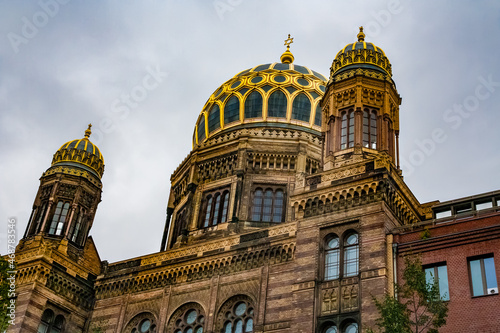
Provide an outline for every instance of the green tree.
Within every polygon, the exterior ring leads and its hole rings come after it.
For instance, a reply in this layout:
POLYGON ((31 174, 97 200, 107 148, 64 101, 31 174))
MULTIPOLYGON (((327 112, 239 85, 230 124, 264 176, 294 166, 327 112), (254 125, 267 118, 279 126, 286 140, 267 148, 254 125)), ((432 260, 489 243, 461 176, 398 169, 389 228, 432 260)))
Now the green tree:
MULTIPOLYGON (((404 283, 395 286, 398 294, 398 299, 390 295, 386 294, 382 301, 374 298, 375 303, 380 315, 376 322, 379 332, 388 333, 437 333, 439 328, 445 325, 448 311, 448 304, 441 299, 437 279, 431 283, 427 283, 425 273, 422 268, 421 261, 415 256, 407 256, 405 259, 405 267, 402 278, 404 283)), ((368 331, 373 333, 373 329, 368 331)))

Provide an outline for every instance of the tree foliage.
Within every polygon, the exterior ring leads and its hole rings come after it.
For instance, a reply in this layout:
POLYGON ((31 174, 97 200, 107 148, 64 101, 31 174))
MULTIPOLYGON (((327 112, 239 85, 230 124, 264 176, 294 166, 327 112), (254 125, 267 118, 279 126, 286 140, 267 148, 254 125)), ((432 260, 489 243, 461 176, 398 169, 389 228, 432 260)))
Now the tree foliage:
POLYGON ((448 304, 441 299, 437 279, 432 283, 427 283, 425 273, 418 258, 407 256, 405 259, 405 267, 402 278, 403 283, 395 286, 399 299, 386 294, 383 300, 378 300, 374 298, 375 303, 380 315, 376 322, 379 332, 388 333, 437 333, 439 328, 445 325, 448 311, 448 304))
POLYGON ((8 296, 9 292, 9 281, 7 280, 8 276, 9 265, 3 256, 0 255, 0 332, 4 332, 7 328, 9 324, 9 319, 7 306, 8 306, 10 301, 8 296))

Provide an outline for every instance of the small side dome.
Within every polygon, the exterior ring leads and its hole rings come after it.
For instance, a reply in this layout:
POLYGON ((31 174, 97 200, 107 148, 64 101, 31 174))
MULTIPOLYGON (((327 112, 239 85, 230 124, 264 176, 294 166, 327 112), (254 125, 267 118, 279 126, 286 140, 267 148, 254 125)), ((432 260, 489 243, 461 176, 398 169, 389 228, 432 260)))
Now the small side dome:
POLYGON ((102 177, 104 170, 104 160, 99 148, 90 141, 89 138, 91 134, 91 123, 85 133, 84 138, 70 141, 62 145, 54 155, 51 164, 52 166, 56 165, 77 166, 91 172, 100 178, 102 177))
POLYGON ((392 70, 391 65, 383 50, 372 43, 364 41, 365 35, 363 31, 363 27, 360 27, 360 31, 357 36, 359 41, 347 45, 341 50, 337 54, 333 62, 331 69, 331 73, 332 77, 337 74, 351 68, 363 68, 372 69, 387 74, 392 78, 392 70))

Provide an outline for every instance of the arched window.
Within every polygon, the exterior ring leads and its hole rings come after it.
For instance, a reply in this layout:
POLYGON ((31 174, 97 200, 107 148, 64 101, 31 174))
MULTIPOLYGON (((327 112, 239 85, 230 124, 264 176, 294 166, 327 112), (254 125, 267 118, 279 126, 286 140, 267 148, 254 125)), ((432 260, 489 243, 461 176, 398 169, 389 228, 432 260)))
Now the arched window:
POLYGON ((281 188, 270 188, 264 189, 260 188, 256 188, 253 194, 252 206, 251 213, 251 218, 253 221, 266 222, 276 222, 276 223, 284 221, 284 211, 285 207, 284 202, 284 190, 281 188))
POLYGON ((245 102, 245 106, 244 115, 245 119, 252 118, 257 118, 262 117, 262 97, 259 92, 255 91, 254 90, 247 98, 245 102))
POLYGON ((127 325, 123 332, 128 333, 157 333, 157 325, 156 321, 154 317, 151 313, 145 312, 147 313, 142 313, 134 317, 127 325))
POLYGON ((85 209, 80 207, 78 207, 75 211, 69 232, 68 234, 69 240, 75 243, 80 243, 83 224, 83 221, 85 213, 85 209))
POLYGON ((206 136, 205 129, 205 117, 206 116, 202 115, 198 123, 197 133, 198 141, 199 145, 204 140, 206 136))
POLYGON ((229 189, 219 189, 209 193, 205 193, 204 198, 203 210, 201 228, 204 228, 227 222, 229 203, 229 189))
POLYGON ((69 202, 59 201, 57 204, 49 229, 48 234, 52 235, 56 235, 58 236, 62 234, 63 229, 68 213, 70 205, 69 202))
POLYGON ((208 125, 209 133, 210 133, 220 128, 220 110, 218 105, 214 104, 210 110, 208 117, 208 125))
POLYGON ((358 234, 354 232, 349 232, 341 239, 336 235, 332 234, 325 238, 324 255, 324 280, 332 280, 344 277, 349 277, 358 275, 359 271, 359 241, 358 234))
POLYGON ((300 94, 296 96, 293 102, 292 107, 292 114, 291 118, 294 119, 306 122, 309 122, 310 118, 311 108, 311 104, 309 99, 304 93, 300 93, 300 94))
POLYGON ((47 202, 43 202, 41 210, 38 211, 36 219, 35 233, 38 233, 40 230, 43 223, 44 218, 46 214, 47 208, 47 202))
POLYGON ((352 322, 348 324, 344 327, 343 333, 358 333, 358 327, 357 323, 352 322))
POLYGON ((225 302, 220 309, 216 321, 216 330, 213 332, 234 333, 243 333, 254 332, 254 307, 249 297, 242 295, 238 295, 225 302))
POLYGON ((354 276, 358 275, 359 269, 359 254, 358 233, 350 233, 345 237, 344 244, 344 277, 354 276))
POLYGON ((365 109, 363 113, 363 146, 367 148, 376 149, 377 147, 377 120, 376 111, 365 109))
POLYGON ((240 119, 240 113, 239 115, 240 105, 239 100, 236 96, 232 96, 228 101, 225 106, 224 109, 224 123, 225 125, 238 120, 240 119))
POLYGON ((40 333, 56 333, 63 332, 63 328, 65 321, 64 316, 60 315, 55 316, 54 311, 47 309, 43 312, 40 324, 39 324, 37 332, 40 333))
POLYGON ((342 113, 341 120, 341 149, 346 149, 354 146, 354 110, 349 110, 351 111, 346 111, 342 113))
POLYGON ((205 317, 203 309, 198 303, 187 303, 182 306, 175 311, 172 315, 169 321, 166 332, 181 333, 201 333, 205 332, 204 329, 205 317))
POLYGON ((339 237, 333 236, 327 241, 325 251, 325 280, 330 280, 339 278, 340 271, 339 267, 340 259, 339 261, 340 253, 340 248, 339 237))
POLYGON ((336 325, 332 324, 330 325, 328 325, 323 332, 326 333, 338 333, 338 330, 336 325))
POLYGON ((268 100, 268 117, 277 117, 286 118, 287 104, 287 100, 285 95, 282 91, 278 90, 271 94, 268 100))
POLYGON ((321 126, 322 124, 322 110, 319 103, 318 103, 315 114, 314 124, 317 126, 321 126))

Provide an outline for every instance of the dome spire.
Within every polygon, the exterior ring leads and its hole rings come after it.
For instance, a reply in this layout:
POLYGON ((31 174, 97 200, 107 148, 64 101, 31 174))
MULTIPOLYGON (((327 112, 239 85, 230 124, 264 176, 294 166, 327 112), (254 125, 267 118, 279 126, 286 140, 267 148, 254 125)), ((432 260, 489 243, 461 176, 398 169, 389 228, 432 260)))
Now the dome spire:
POLYGON ((358 42, 363 42, 365 38, 365 35, 363 31, 363 26, 359 27, 359 29, 360 31, 357 36, 358 40, 358 42))
POLYGON ((89 138, 91 134, 91 130, 92 124, 90 124, 89 123, 88 128, 89 129, 85 130, 85 135, 84 135, 87 140, 89 139, 87 138, 89 138))
POLYGON ((283 44, 287 46, 287 50, 282 54, 280 59, 282 63, 288 64, 293 63, 294 59, 294 57, 292 53, 290 51, 290 44, 293 43, 293 38, 291 38, 290 34, 288 34, 288 38, 284 41, 286 42, 283 44))

